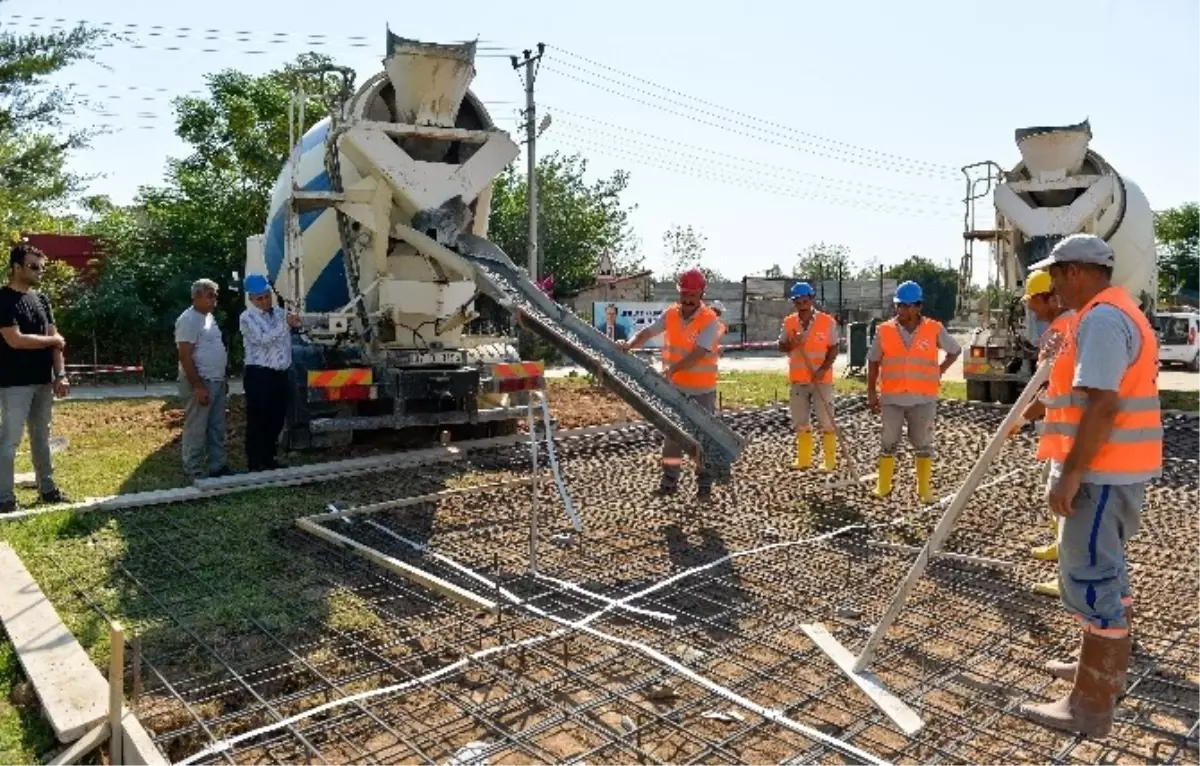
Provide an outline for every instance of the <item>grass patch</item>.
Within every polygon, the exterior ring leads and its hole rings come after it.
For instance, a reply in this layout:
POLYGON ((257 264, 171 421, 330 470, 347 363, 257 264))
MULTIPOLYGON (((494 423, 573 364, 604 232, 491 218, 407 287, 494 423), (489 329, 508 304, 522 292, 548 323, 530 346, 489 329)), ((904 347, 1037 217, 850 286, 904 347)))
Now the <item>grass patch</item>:
MULTIPOLYGON (((718 388, 724 406, 749 408, 765 406, 787 401, 790 385, 787 374, 783 372, 763 372, 738 371, 719 374, 718 388)), ((866 379, 835 377, 834 382, 835 393, 843 395, 865 394, 866 390, 866 379)), ((940 395, 944 399, 964 400, 966 396, 966 384, 959 381, 942 381, 940 395)))
POLYGON ((1162 408, 1190 412, 1200 411, 1200 390, 1190 390, 1188 391, 1160 391, 1160 400, 1162 408))

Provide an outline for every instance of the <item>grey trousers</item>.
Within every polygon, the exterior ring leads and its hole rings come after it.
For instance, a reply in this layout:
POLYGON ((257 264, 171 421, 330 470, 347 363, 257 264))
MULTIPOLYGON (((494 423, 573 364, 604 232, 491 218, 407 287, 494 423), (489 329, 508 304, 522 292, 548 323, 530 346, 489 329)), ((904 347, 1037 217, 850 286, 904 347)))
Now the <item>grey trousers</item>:
POLYGON ((905 406, 883 403, 881 409, 882 431, 880 456, 895 456, 899 445, 903 427, 907 425, 908 439, 917 457, 933 457, 933 441, 937 401, 905 406))
POLYGON ((1139 531, 1141 512, 1145 496, 1145 484, 1119 485, 1100 485, 1084 482, 1072 502, 1073 515, 1064 519, 1058 554, 1060 596, 1065 607, 1081 624, 1085 630, 1118 637, 1130 630, 1125 608, 1132 603, 1132 589, 1124 548, 1139 531))
POLYGON ((27 427, 30 439, 32 460, 37 478, 39 493, 44 495, 56 489, 49 441, 53 396, 53 387, 49 384, 0 388, 0 503, 10 503, 15 500, 14 475, 15 456, 23 434, 27 427))
POLYGON ((204 380, 210 400, 208 405, 200 405, 187 380, 179 381, 180 395, 184 402, 185 418, 182 439, 182 455, 185 474, 191 481, 223 468, 227 465, 226 446, 226 410, 228 386, 226 380, 204 380), (207 473, 204 467, 207 452, 207 473))
MULTIPOLYGON (((660 482, 660 487, 672 489, 678 486, 682 470, 683 448, 668 438, 664 442, 662 452, 662 472, 660 482)), ((716 403, 716 391, 689 395, 697 404, 709 412, 714 412, 716 403)), ((701 464, 697 468, 697 486, 711 488, 713 481, 701 464)))

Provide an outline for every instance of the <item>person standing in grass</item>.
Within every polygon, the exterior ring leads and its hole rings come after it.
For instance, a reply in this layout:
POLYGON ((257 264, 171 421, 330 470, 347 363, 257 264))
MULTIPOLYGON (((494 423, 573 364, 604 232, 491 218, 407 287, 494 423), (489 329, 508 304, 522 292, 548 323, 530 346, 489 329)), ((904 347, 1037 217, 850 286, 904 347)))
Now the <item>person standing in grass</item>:
POLYGON ((244 348, 244 382, 246 409, 245 447, 249 471, 253 472, 283 467, 276 460, 276 447, 279 435, 284 425, 289 394, 288 379, 292 359, 291 332, 300 326, 300 317, 274 305, 274 295, 268 279, 260 274, 249 274, 244 281, 244 288, 252 305, 241 314, 239 322, 244 348))
POLYGON ((183 464, 188 480, 194 480, 206 476, 205 459, 207 455, 207 477, 217 477, 231 474, 226 455, 227 354, 219 327, 213 315, 217 302, 218 285, 209 279, 199 279, 191 287, 192 305, 178 317, 175 327, 175 336, 179 357, 179 393, 184 402, 185 418, 182 440, 183 464))
POLYGON ((24 429, 28 431, 41 503, 65 503, 70 501, 54 482, 50 443, 50 428, 53 397, 66 397, 69 389, 63 352, 65 340, 57 331, 49 299, 34 288, 40 284, 47 261, 44 253, 34 246, 22 242, 10 250, 8 284, 0 288, 0 514, 20 511, 15 495, 15 457, 24 429))

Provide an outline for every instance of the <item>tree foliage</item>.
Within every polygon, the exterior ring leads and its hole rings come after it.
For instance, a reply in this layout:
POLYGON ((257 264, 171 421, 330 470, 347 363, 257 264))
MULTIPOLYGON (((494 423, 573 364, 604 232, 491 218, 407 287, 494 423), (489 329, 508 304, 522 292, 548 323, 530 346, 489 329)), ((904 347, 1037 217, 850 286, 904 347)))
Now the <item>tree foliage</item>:
POLYGON ((704 264, 707 252, 707 236, 690 225, 686 226, 675 224, 668 228, 663 237, 665 276, 673 280, 681 273, 692 268, 700 269, 709 283, 724 281, 724 277, 717 271, 704 264))
POLYGON ((1200 286, 1200 205, 1192 202, 1155 213, 1155 227, 1158 255, 1160 293, 1162 297, 1170 296, 1181 290, 1195 292, 1200 286))
POLYGON ((921 286, 924 296, 922 314, 944 321, 951 319, 954 314, 957 293, 958 273, 955 269, 940 266, 925 258, 914 255, 900 263, 885 270, 885 277, 903 281, 915 281, 921 286))
MULTIPOLYGON (((571 291, 592 283, 596 274, 601 254, 608 251, 618 272, 630 272, 641 265, 628 215, 634 209, 625 205, 621 195, 627 188, 629 175, 623 170, 589 183, 586 179, 587 161, 578 154, 568 156, 556 152, 539 159, 537 167, 539 217, 538 230, 539 252, 539 276, 553 275, 556 291, 571 291)), ((511 164, 494 182, 488 236, 520 266, 528 265, 528 211, 526 178, 511 164)))
POLYGON ((819 243, 808 246, 799 254, 792 271, 792 276, 816 280, 844 278, 849 276, 851 272, 850 250, 846 245, 819 243))
POLYGON ((50 85, 49 78, 75 62, 91 58, 98 42, 106 35, 98 30, 81 25, 69 31, 19 35, 11 32, 0 32, 0 224, 5 230, 6 242, 19 232, 49 228, 72 195, 81 190, 86 179, 68 171, 66 165, 69 153, 86 145, 91 131, 62 131, 63 117, 71 113, 75 100, 68 90, 50 85))

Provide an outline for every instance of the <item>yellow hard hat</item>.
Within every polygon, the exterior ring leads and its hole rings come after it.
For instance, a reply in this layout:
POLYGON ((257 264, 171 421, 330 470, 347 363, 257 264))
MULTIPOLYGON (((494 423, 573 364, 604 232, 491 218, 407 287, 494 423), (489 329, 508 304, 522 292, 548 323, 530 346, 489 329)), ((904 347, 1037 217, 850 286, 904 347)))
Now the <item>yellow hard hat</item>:
POLYGON ((1037 295, 1052 292, 1052 281, 1050 275, 1047 271, 1038 270, 1030 273, 1025 286, 1024 298, 1027 300, 1037 295))

